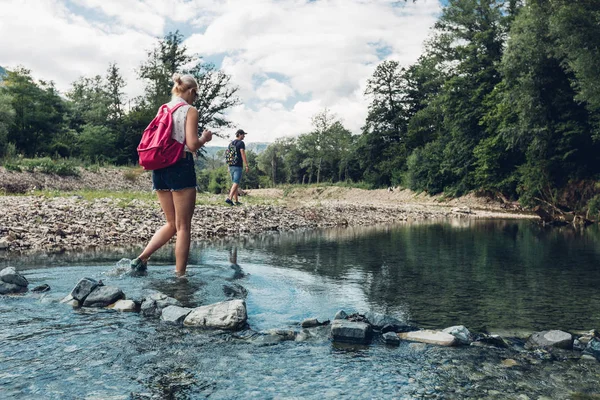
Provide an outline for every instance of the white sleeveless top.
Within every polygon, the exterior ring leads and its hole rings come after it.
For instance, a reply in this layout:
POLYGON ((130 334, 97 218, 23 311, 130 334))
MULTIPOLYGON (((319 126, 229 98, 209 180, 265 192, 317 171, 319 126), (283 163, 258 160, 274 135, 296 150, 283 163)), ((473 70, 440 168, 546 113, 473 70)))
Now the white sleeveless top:
MULTIPOLYGON (((185 137, 185 127, 187 116, 187 112, 192 106, 187 103, 182 97, 174 96, 171 101, 166 105, 171 108, 180 103, 186 103, 177 109, 172 115, 173 121, 172 138, 180 143, 184 143, 185 137)), ((184 151, 191 152, 186 145, 184 151)))

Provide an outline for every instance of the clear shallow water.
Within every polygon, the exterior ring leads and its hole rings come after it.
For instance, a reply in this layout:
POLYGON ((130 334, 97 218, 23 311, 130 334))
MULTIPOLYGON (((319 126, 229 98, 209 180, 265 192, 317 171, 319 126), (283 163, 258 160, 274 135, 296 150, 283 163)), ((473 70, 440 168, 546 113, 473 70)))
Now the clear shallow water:
POLYGON ((299 330, 298 323, 307 317, 332 318, 337 310, 364 311, 371 309, 407 319, 421 327, 441 328, 461 323, 473 330, 529 331, 554 328, 572 330, 600 328, 600 234, 595 227, 578 234, 569 230, 543 230, 529 223, 464 221, 459 224, 437 223, 262 236, 244 240, 195 245, 187 282, 173 278, 172 249, 166 249, 155 257, 146 278, 121 277, 114 263, 124 255, 133 256, 136 249, 114 252, 65 254, 60 256, 23 258, 1 262, 21 269, 32 285, 47 283, 53 288, 48 294, 0 298, 0 398, 159 398, 424 398, 515 398, 522 393, 530 397, 568 398, 574 392, 600 394, 600 363, 579 361, 574 353, 565 353, 560 361, 540 360, 518 349, 442 348, 404 344, 392 349, 379 343, 356 349, 333 345, 325 338, 264 347, 221 333, 169 327, 137 315, 103 311, 75 310, 56 302, 66 295, 82 276, 89 276, 119 287, 131 298, 140 298, 145 290, 154 289, 179 299, 186 306, 197 306, 227 299, 222 285, 240 284, 248 291, 247 304, 250 326, 259 332, 278 327, 299 330), (519 365, 508 369, 501 362, 510 357, 519 365))

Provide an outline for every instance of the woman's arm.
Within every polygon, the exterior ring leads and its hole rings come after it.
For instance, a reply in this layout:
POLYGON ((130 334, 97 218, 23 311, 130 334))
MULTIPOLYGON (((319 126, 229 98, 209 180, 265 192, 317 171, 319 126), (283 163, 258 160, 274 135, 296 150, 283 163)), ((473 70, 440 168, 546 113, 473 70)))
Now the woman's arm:
POLYGON ((188 148, 191 152, 194 152, 200 148, 206 143, 212 139, 212 134, 210 131, 206 130, 203 132, 201 137, 198 137, 198 112, 196 108, 190 107, 187 113, 186 123, 185 128, 185 143, 188 148))

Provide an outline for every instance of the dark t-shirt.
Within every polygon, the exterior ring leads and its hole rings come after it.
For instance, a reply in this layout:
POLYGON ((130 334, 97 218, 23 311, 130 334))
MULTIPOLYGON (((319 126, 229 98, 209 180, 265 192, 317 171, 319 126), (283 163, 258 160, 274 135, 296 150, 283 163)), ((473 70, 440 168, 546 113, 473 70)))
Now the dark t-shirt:
POLYGON ((232 142, 235 144, 237 155, 237 163, 233 165, 236 166, 243 167, 243 161, 240 150, 244 149, 245 151, 245 144, 242 140, 238 140, 236 139, 232 142))

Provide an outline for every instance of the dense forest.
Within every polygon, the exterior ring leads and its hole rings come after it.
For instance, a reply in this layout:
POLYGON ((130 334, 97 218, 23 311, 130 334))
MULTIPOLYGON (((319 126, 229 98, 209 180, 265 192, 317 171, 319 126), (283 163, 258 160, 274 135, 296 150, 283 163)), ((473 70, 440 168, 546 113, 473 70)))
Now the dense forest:
MULTIPOLYGON (((249 154, 252 171, 245 179, 246 187, 298 184, 353 182, 372 187, 403 186, 418 191, 459 195, 473 190, 489 193, 507 200, 519 199, 525 205, 544 204, 557 209, 567 208, 598 215, 600 204, 600 78, 600 3, 596 0, 449 0, 433 29, 420 58, 413 65, 403 66, 392 60, 382 61, 369 79, 365 93, 369 101, 368 115, 361 132, 350 132, 339 118, 326 109, 312 117, 312 130, 297 137, 279 139, 259 154, 249 154)), ((21 68, 6 71, 0 89, 0 154, 8 158, 16 155, 66 157, 128 165, 136 161, 136 148, 142 132, 159 105, 169 100, 171 74, 194 61, 183 44, 183 37, 176 31, 159 40, 137 72, 146 85, 143 97, 126 100, 122 91, 125 84, 116 64, 109 65, 105 76, 81 77, 65 95, 58 93, 52 82, 36 81, 29 70, 21 68)), ((211 64, 199 62, 187 71, 199 79, 201 96, 196 103, 203 126, 227 127, 233 124, 227 118, 227 109, 240 102, 228 76, 211 64)), ((217 192, 227 185, 226 167, 205 157, 201 159, 200 186, 217 192)))

